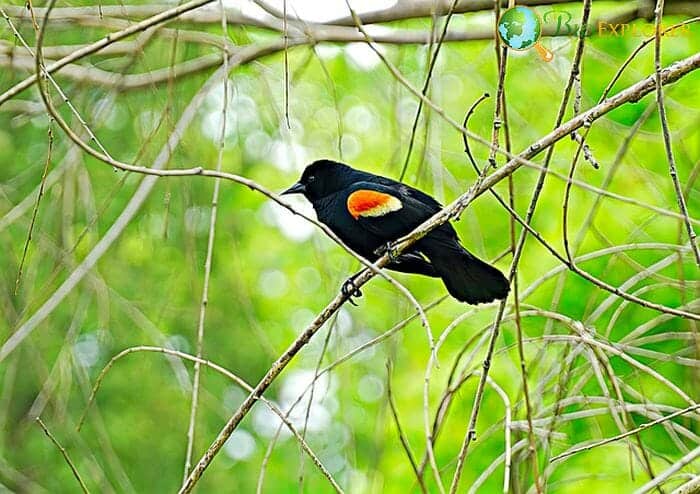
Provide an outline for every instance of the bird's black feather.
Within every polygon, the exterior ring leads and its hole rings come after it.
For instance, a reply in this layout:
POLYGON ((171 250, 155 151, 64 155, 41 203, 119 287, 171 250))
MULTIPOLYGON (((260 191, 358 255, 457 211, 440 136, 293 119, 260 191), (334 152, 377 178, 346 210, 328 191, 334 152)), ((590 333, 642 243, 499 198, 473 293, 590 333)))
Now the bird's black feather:
MULTIPOLYGON (((378 258, 377 250, 412 231, 442 208, 439 202, 424 192, 389 178, 354 169, 344 164, 328 160, 321 160, 308 165, 299 182, 289 189, 288 193, 303 193, 312 204, 320 221, 326 224, 345 243, 357 253, 372 261, 378 258), (364 193, 370 202, 363 204, 352 202, 364 193), (371 201, 387 198, 386 207, 371 201), (356 211, 353 206, 361 208, 356 211)), ((426 235, 386 267, 401 272, 413 273, 442 278, 450 294, 458 300, 472 304, 483 303, 505 298, 509 290, 509 282, 499 270, 474 256, 462 246, 455 230, 449 223, 444 223, 426 235)))

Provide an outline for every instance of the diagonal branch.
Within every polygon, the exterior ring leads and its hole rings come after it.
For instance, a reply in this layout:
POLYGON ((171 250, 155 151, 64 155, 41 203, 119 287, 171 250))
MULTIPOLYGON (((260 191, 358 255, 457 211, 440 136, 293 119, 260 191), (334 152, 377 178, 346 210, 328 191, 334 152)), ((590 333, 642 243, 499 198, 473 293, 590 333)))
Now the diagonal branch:
POLYGON ((548 461, 553 462, 558 461, 581 452, 585 451, 614 442, 638 433, 648 428, 662 423, 695 410, 700 409, 700 404, 695 404, 668 415, 662 417, 653 421, 645 423, 635 429, 629 430, 621 434, 593 443, 572 449, 571 449, 552 458, 548 461))
MULTIPOLYGON (((435 228, 460 214, 474 198, 482 194, 518 169, 524 161, 536 155, 544 149, 588 123, 598 119, 614 109, 626 103, 638 100, 655 89, 655 76, 650 76, 643 80, 568 121, 536 142, 516 157, 510 154, 511 161, 473 187, 397 243, 394 252, 401 253, 414 242, 435 228)), ((273 364, 258 384, 225 425, 193 470, 180 490, 180 494, 190 493, 202 475, 228 438, 251 409, 257 398, 263 394, 295 356, 324 324, 347 300, 348 296, 340 292, 281 355, 273 364)), ((676 63, 662 71, 661 84, 669 84, 700 67, 700 53, 676 63)), ((670 308, 643 300, 608 286, 612 291, 618 295, 637 300, 644 306, 683 317, 700 320, 700 315, 670 308)), ((355 278, 355 284, 359 289, 376 274, 366 269, 355 278)), ((438 107, 426 97, 425 102, 430 105, 449 122, 454 122, 438 107)), ((474 136, 455 122, 457 128, 479 142, 491 144, 478 136, 474 136)), ((373 265, 378 268, 383 267, 390 259, 385 255, 373 265)), ((590 280, 600 281, 585 273, 580 275, 590 280)), ((418 97, 422 96, 419 90, 412 89, 418 97)))
POLYGON ((669 167, 669 171, 674 187, 680 212, 684 217, 684 223, 690 240, 690 244, 694 254, 697 266, 700 267, 700 251, 697 244, 697 236, 690 222, 687 207, 680 182, 678 176, 675 159, 673 151, 669 126, 666 111, 663 91, 663 87, 660 83, 661 61, 661 20, 664 7, 664 0, 657 0, 655 12, 655 67, 656 89, 656 97, 662 129, 662 133, 669 167))

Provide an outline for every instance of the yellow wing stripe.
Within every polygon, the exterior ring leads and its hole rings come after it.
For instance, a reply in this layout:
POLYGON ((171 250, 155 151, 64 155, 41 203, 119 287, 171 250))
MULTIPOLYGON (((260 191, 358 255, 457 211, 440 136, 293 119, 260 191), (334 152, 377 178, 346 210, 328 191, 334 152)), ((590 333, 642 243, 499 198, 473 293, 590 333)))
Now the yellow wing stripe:
POLYGON ((360 217, 379 217, 394 211, 401 209, 403 205, 399 199, 389 194, 371 190, 358 190, 349 195, 347 202, 347 208, 351 215, 356 219, 360 217))

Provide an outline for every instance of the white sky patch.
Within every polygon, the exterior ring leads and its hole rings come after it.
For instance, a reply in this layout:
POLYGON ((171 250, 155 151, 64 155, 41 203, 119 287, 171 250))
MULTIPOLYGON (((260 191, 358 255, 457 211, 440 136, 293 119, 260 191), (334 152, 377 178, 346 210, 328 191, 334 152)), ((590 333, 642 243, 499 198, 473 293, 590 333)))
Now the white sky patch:
POLYGON ((100 346, 96 332, 91 332, 79 336, 76 342, 73 346, 73 354, 78 364, 83 367, 92 367, 99 361, 101 352, 100 346))
POLYGON ((360 140, 356 138, 353 134, 349 133, 344 133, 341 139, 341 145, 342 147, 344 160, 348 161, 352 161, 357 158, 362 150, 362 146, 360 140))
MULTIPOLYGON (((224 99, 224 84, 220 82, 212 87, 207 94, 204 101, 204 105, 208 110, 212 110, 221 109, 224 99)), ((228 94, 229 100, 233 95, 233 90, 230 85, 227 85, 228 90, 228 94)))
POLYGON ((370 484, 369 480, 365 474, 361 471, 352 469, 346 472, 346 484, 352 486, 352 493, 357 493, 368 492, 370 484))
MULTIPOLYGON (((253 98, 239 91, 234 91, 231 85, 228 85, 228 102, 226 116, 226 130, 225 137, 229 138, 237 133, 249 133, 261 128, 257 104, 253 98)), ((201 132, 213 142, 218 143, 221 133, 221 128, 223 121, 224 86, 220 83, 211 89, 205 98, 203 115, 201 123, 201 132)))
MULTIPOLYGON (((361 70, 368 71, 372 70, 380 64, 381 60, 368 44, 363 42, 357 42, 353 43, 349 43, 344 47, 346 55, 351 63, 361 70)), ((378 49, 384 54, 383 47, 378 46, 378 49)))
POLYGON ((278 415, 270 410, 267 406, 256 406, 252 413, 252 420, 255 431, 258 435, 268 438, 274 437, 281 424, 282 426, 279 438, 281 440, 291 437, 291 433, 285 424, 284 425, 278 415))
MULTIPOLYGON (((332 414, 324 404, 325 400, 333 400, 335 396, 335 380, 325 374, 316 381, 312 402, 309 411, 308 421, 306 421, 306 409, 308 405, 310 395, 309 390, 299 402, 289 416, 289 419, 297 429, 301 430, 306 422, 308 433, 328 431, 332 424, 332 414)), ((310 369, 302 369, 290 372, 283 380, 278 400, 280 409, 287 411, 292 404, 296 402, 299 397, 313 380, 314 371, 310 369)), ((278 416, 267 408, 257 404, 253 412, 253 422, 256 432, 265 437, 273 437, 281 423, 278 416)), ((281 438, 288 438, 290 434, 287 427, 283 426, 281 438)))
MULTIPOLYGON (((280 399, 282 403, 293 403, 298 397, 307 387, 313 381, 314 371, 310 369, 301 369, 290 372, 285 378, 280 391, 280 399)), ((314 403, 321 401, 326 394, 332 392, 333 388, 333 383, 328 374, 324 374, 316 381, 314 393, 314 403)))
POLYGON ((353 434, 350 428, 346 424, 339 422, 335 422, 329 429, 325 437, 325 444, 323 449, 324 453, 335 452, 341 453, 345 452, 352 439, 353 434))
POLYGON ((254 437, 249 432, 239 428, 233 432, 224 445, 224 452, 231 458, 238 461, 243 461, 247 460, 255 453, 256 447, 256 443, 254 437))
POLYGON ((362 134, 378 128, 378 118, 372 110, 372 109, 365 105, 355 105, 346 112, 343 117, 343 124, 349 129, 359 134, 362 134))
POLYGON ((290 323, 293 330, 300 333, 314 320, 316 316, 315 312, 307 308, 301 308, 294 311, 290 317, 290 323))
POLYGON ((303 400, 294 410, 290 416, 291 421, 299 430, 303 429, 305 422, 308 433, 321 432, 327 430, 331 423, 331 414, 326 408, 326 407, 314 401, 310 407, 308 421, 306 419, 306 407, 309 400, 303 400))
POLYGON ((184 224, 185 228, 188 233, 193 233, 197 235, 202 235, 207 233, 209 228, 209 223, 210 209, 203 206, 193 206, 186 209, 184 216, 184 224))
MULTIPOLYGON (((335 395, 326 395, 323 404, 326 409, 332 415, 336 414, 339 411, 340 407, 338 400, 335 395)), ((318 360, 320 358, 320 354, 313 360, 315 365, 318 360)))
POLYGON ((327 43, 319 43, 316 47, 316 51, 319 57, 325 60, 330 60, 335 58, 342 53, 342 48, 339 46, 327 43))
POLYGON ((315 111, 312 117, 318 124, 320 127, 324 128, 331 127, 334 131, 337 130, 339 118, 342 118, 342 112, 339 116, 337 109, 333 106, 322 106, 315 111))
MULTIPOLYGON (((328 374, 324 374, 316 381, 311 404, 309 410, 309 415, 307 426, 308 432, 319 432, 327 429, 331 424, 331 414, 322 403, 327 396, 333 396, 333 381, 328 374)), ((290 373, 283 382, 280 392, 280 401, 287 409, 306 389, 313 380, 315 374, 313 370, 297 370, 290 373)), ((290 419, 297 427, 302 428, 306 419, 306 411, 311 394, 309 389, 291 414, 290 419)))
POLYGON ((185 336, 179 334, 175 334, 170 336, 166 339, 166 347, 174 350, 186 353, 190 353, 190 346, 189 342, 185 336))
POLYGON ((358 383, 358 395, 361 400, 367 403, 373 403, 380 400, 384 394, 384 382, 376 376, 371 374, 367 374, 360 379, 358 383))
POLYGON ((347 336, 352 333, 353 325, 353 320, 352 316, 348 310, 344 308, 340 308, 336 321, 337 328, 341 336, 347 336))
MULTIPOLYGON (((363 331, 358 334, 343 338, 340 345, 342 353, 346 353, 363 345, 376 336, 376 334, 371 333, 368 331, 363 331)), ((371 360, 374 355, 375 355, 377 347, 375 346, 370 346, 354 357, 353 360, 362 361, 371 360)))
POLYGON ((143 135, 147 135, 153 132, 156 128, 162 116, 161 113, 152 111, 151 110, 147 110, 140 113, 137 117, 139 121, 141 129, 140 129, 143 135))
MULTIPOLYGON (((287 10, 289 14, 310 22, 326 22, 351 15, 345 0, 287 0, 287 10)), ((355 12, 359 14, 377 10, 382 10, 395 4, 397 0, 350 0, 349 3, 355 12)), ((283 0, 264 0, 271 6, 282 12, 283 7, 283 0)), ((245 12, 259 12, 259 7, 255 6, 251 1, 248 5, 256 7, 256 9, 243 8, 245 12)), ((224 0, 225 5, 232 4, 231 0, 224 0)))
POLYGON ((321 277, 319 271, 315 268, 311 266, 307 266, 300 269, 295 276, 295 281, 300 290, 305 293, 314 293, 321 287, 321 277))
MULTIPOLYGON (((267 201, 262 207, 263 208, 261 212, 267 224, 271 224, 277 227, 285 237, 295 242, 303 242, 309 239, 314 233, 315 226, 300 216, 292 213, 286 209, 271 201, 267 201)), ((300 196, 285 196, 286 200, 291 203, 295 210, 299 211, 311 217, 316 216, 310 203, 300 196)))
POLYGON ((344 455, 339 453, 336 453, 328 456, 324 455, 322 456, 322 460, 324 465, 328 470, 332 474, 336 474, 344 470, 347 465, 347 462, 344 455))
MULTIPOLYGON (((218 142, 221 134, 221 128, 223 117, 221 110, 212 110, 206 114, 202 120, 201 127, 202 133, 210 140, 214 142, 218 142)), ((232 124, 233 122, 231 118, 227 116, 227 126, 225 134, 226 139, 233 134, 232 124)))
POLYGON ((245 393, 239 386, 231 385, 224 391, 222 400, 225 407, 232 413, 240 406, 247 397, 247 393, 245 393))
MULTIPOLYGON (((269 159, 275 167, 285 172, 302 170, 307 162, 307 152, 305 146, 298 144, 277 140, 272 143, 270 150, 270 155, 269 159)), ((294 137, 297 137, 296 132, 294 137)))
POLYGON ((259 290, 265 297, 274 299, 282 296, 288 291, 288 283, 286 274, 279 270, 266 270, 261 273, 259 277, 258 284, 259 290))
POLYGON ((400 123, 407 124, 413 120, 418 106, 418 101, 413 98, 403 98, 399 101, 397 111, 398 115, 397 116, 400 123))
POLYGON ((270 153, 272 140, 264 130, 256 130, 249 134, 245 139, 244 146, 246 153, 255 160, 263 160, 270 153))

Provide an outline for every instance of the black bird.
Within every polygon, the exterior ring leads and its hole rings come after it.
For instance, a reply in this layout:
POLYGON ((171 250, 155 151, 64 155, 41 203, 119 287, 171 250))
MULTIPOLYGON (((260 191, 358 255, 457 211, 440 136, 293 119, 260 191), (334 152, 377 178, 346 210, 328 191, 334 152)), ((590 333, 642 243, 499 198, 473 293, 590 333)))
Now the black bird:
MULTIPOLYGON (((328 226, 352 250, 374 263, 390 243, 409 233, 443 207, 435 199, 421 191, 391 179, 355 169, 345 164, 328 160, 318 160, 307 166, 299 181, 281 194, 303 194, 312 204, 320 221, 328 226)), ((444 223, 411 246, 409 250, 395 257, 386 267, 396 271, 442 278, 449 293, 459 301, 476 304, 505 298, 509 291, 509 282, 499 270, 474 256, 461 245, 456 232, 449 223, 444 223)))

